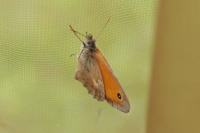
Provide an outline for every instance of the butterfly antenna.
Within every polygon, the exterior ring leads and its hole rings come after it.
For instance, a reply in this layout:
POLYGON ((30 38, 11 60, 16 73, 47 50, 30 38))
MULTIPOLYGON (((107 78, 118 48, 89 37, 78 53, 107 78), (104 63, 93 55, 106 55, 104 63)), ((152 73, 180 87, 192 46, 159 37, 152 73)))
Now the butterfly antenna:
POLYGON ((85 37, 85 35, 73 29, 74 28, 70 25, 69 24, 70 29, 74 34, 83 44, 84 45, 86 45, 82 39, 76 34, 78 34, 84 37, 85 37))
POLYGON ((111 16, 110 16, 107 21, 102 28, 97 35, 97 38, 101 35, 103 31, 106 27, 109 22, 110 22, 111 16))

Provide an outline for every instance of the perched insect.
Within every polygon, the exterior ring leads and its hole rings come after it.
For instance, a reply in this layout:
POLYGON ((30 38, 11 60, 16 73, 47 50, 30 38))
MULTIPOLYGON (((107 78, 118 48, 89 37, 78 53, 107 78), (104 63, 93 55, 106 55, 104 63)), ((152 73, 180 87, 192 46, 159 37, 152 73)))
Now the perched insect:
MULTIPOLYGON (((73 29, 73 28, 70 24, 69 26, 71 30, 78 39, 82 42, 83 46, 80 53, 78 57, 78 63, 75 75, 75 79, 80 81, 88 90, 89 94, 93 95, 98 101, 102 101, 105 100, 114 107, 123 112, 127 113, 130 109, 130 105, 127 97, 123 89, 115 75, 113 74, 112 70, 107 61, 103 55, 97 47, 96 48, 95 40, 91 34, 86 33, 86 36, 81 33, 73 29), (84 36, 86 41, 82 41, 80 37, 78 35, 84 36)), ((106 24, 108 23, 109 19, 108 20, 106 24)))

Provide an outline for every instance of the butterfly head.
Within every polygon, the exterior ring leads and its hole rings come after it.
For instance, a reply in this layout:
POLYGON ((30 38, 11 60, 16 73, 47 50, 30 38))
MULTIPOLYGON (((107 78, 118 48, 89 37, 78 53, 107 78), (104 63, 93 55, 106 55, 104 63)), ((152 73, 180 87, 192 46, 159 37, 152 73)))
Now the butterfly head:
POLYGON ((87 46, 84 46, 90 49, 95 49, 96 47, 96 43, 95 45, 96 40, 94 39, 92 34, 88 33, 87 32, 85 38, 86 36, 85 44, 87 46))

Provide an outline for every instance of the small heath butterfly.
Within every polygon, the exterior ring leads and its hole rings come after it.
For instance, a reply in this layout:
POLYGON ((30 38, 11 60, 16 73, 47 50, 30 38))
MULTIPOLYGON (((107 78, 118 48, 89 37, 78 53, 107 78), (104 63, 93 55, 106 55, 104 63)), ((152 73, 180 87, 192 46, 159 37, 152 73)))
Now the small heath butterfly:
MULTIPOLYGON (((121 111, 127 114, 130 110, 130 105, 127 97, 124 91, 117 78, 113 73, 111 68, 106 59, 103 55, 101 51, 96 47, 96 42, 92 35, 87 33, 85 35, 73 29, 73 28, 70 24, 69 26, 71 30, 78 39, 82 42, 83 46, 80 53, 78 57, 78 63, 75 75, 75 79, 81 82, 87 89, 89 93, 90 94, 94 96, 94 98, 98 100, 98 101, 102 101, 106 100, 109 104, 121 111), (86 41, 82 41, 80 37, 78 35, 84 36, 85 40, 86 41)), ((106 24, 107 24, 110 19, 109 18, 106 24)))

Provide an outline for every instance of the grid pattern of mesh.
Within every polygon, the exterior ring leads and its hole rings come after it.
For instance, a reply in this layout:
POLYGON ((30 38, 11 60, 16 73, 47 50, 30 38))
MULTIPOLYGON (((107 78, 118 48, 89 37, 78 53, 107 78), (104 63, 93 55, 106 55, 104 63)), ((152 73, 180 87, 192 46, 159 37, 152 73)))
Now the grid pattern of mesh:
POLYGON ((130 132, 145 133, 146 105, 150 68, 151 56, 157 0, 71 0, 6 0, 0 0, 0 100, 0 133, 61 133, 65 132, 74 133, 90 133, 95 132, 100 133, 107 132, 111 133, 130 132), (111 107, 105 102, 98 102, 87 94, 87 90, 78 81, 74 80, 74 72, 76 65, 76 56, 69 56, 72 54, 79 54, 80 43, 69 30, 68 25, 70 24, 82 33, 89 32, 96 36, 110 15, 112 19, 102 34, 97 40, 97 45, 104 54, 128 95, 132 108, 130 114, 124 114, 111 107))

